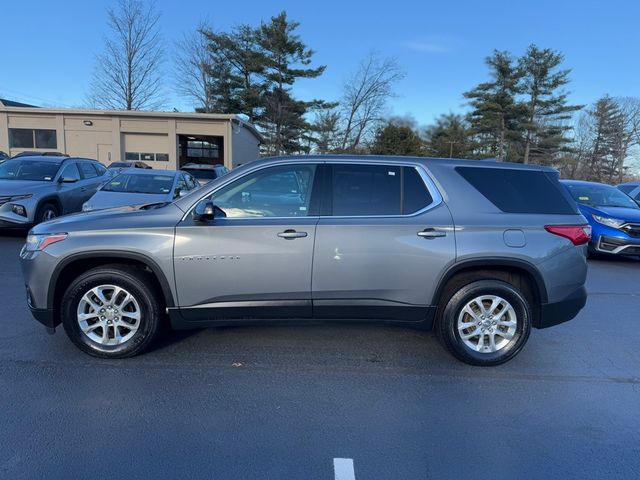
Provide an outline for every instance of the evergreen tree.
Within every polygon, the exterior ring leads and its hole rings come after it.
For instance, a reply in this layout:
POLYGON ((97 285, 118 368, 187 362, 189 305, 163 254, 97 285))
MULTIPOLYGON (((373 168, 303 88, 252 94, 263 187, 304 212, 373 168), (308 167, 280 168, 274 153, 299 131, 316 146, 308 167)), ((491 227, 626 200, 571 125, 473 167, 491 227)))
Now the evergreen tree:
POLYGON ((587 157, 587 170, 586 175, 590 180, 611 182, 620 175, 620 170, 623 166, 620 160, 618 149, 624 123, 622 113, 616 101, 607 95, 598 100, 592 109, 587 112, 588 117, 592 132, 591 143, 587 157))
POLYGON ((309 108, 322 106, 324 102, 318 101, 306 102, 294 99, 291 93, 291 87, 299 78, 316 78, 324 72, 325 66, 309 68, 314 52, 305 45, 295 33, 300 23, 288 21, 286 11, 272 18, 269 23, 262 23, 258 33, 258 43, 264 56, 265 102, 265 110, 256 122, 261 128, 266 140, 266 153, 276 155, 301 151, 303 147, 301 140, 311 127, 305 119, 305 114, 309 108))
POLYGON ((448 158, 470 158, 473 154, 469 128, 468 123, 463 116, 456 114, 450 113, 437 118, 434 125, 428 127, 425 132, 426 142, 426 153, 430 156, 448 158))
POLYGON ((389 123, 378 130, 371 148, 371 154, 388 155, 397 155, 420 156, 425 154, 424 143, 416 131, 411 126, 404 124, 389 123))
POLYGON ((496 51, 484 61, 490 69, 491 81, 479 84, 476 88, 464 94, 465 98, 470 99, 472 110, 469 115, 469 120, 476 139, 480 155, 489 155, 494 156, 501 160, 518 158, 518 152, 517 147, 523 135, 522 121, 525 113, 523 106, 517 102, 517 96, 520 92, 520 85, 523 74, 512 57, 507 51, 496 51))
POLYGON ((229 32, 214 32, 208 29, 202 31, 209 43, 210 59, 207 70, 211 81, 211 95, 214 99, 214 109, 220 113, 241 113, 246 114, 250 122, 254 122, 263 113, 265 106, 264 100, 265 86, 264 76, 266 65, 266 57, 258 42, 258 30, 248 25, 242 25, 229 32))
POLYGON ((558 70, 563 60, 563 55, 550 49, 541 49, 532 44, 527 50, 526 54, 519 59, 519 68, 522 75, 520 89, 524 97, 524 104, 526 111, 526 117, 523 126, 525 131, 523 163, 548 163, 556 153, 565 150, 570 140, 565 134, 572 128, 566 125, 566 121, 571 119, 572 113, 582 108, 581 106, 567 104, 567 92, 560 90, 570 82, 568 77, 570 69, 558 70))

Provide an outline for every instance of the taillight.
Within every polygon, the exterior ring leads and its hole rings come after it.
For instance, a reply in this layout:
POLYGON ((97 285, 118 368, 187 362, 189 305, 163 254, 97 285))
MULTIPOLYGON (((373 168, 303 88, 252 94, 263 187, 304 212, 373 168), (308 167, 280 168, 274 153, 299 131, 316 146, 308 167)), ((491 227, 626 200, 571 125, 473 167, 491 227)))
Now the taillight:
POLYGON ((544 227, 547 232, 569 239, 576 246, 587 244, 591 239, 591 227, 588 225, 548 225, 544 227))

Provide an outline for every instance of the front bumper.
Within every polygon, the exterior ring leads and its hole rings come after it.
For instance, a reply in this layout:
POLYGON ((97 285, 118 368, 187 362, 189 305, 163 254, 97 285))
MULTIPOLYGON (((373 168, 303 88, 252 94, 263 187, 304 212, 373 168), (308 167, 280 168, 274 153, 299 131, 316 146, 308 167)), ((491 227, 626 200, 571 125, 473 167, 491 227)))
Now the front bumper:
POLYGON ((597 240, 594 246, 594 250, 601 253, 620 255, 640 255, 640 238, 622 237, 618 236, 614 237, 612 236, 602 235, 597 240))
POLYGON ((576 290, 562 300, 557 302, 542 304, 540 308, 540 313, 534 325, 537 328, 547 328, 573 319, 585 305, 587 300, 586 287, 582 286, 576 290))
POLYGON ((34 210, 35 206, 31 200, 24 201, 8 202, 0 204, 0 228, 24 228, 32 226, 34 222, 34 210), (27 212, 27 216, 18 215, 11 210, 14 205, 18 205, 24 208, 27 212))
POLYGON ((27 229, 33 226, 33 222, 31 222, 25 219, 25 221, 17 221, 5 219, 0 217, 0 229, 27 229))

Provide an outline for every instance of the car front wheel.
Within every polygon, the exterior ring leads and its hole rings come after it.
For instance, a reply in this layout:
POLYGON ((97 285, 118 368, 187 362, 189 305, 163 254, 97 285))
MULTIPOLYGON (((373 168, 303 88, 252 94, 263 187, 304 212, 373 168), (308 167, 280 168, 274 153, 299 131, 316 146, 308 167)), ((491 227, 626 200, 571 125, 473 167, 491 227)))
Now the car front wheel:
POLYGON ((104 358, 121 358, 134 356, 142 352, 151 344, 159 332, 162 319, 160 303, 149 275, 138 268, 118 265, 95 268, 83 274, 74 280, 64 295, 61 307, 63 326, 68 336, 77 347, 91 355, 104 358))
POLYGON ((511 359, 521 351, 529 336, 531 328, 531 308, 528 300, 517 288, 510 284, 499 280, 481 280, 463 286, 448 300, 437 326, 438 335, 441 342, 456 357, 466 363, 479 366, 491 366, 501 364, 511 359))
POLYGON ((58 207, 54 204, 50 203, 46 203, 39 207, 36 214, 36 223, 41 223, 52 220, 58 217, 60 214, 58 207))

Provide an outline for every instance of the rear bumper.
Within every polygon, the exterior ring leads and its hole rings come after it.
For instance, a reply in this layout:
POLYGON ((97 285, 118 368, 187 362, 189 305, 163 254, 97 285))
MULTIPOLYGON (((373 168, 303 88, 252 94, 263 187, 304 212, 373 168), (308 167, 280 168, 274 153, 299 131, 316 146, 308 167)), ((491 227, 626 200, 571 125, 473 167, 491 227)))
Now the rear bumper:
POLYGON ((557 302, 542 304, 540 308, 540 314, 537 320, 533 325, 537 328, 547 328, 570 320, 574 318, 586 304, 587 298, 586 288, 582 286, 566 297, 562 300, 557 302))

